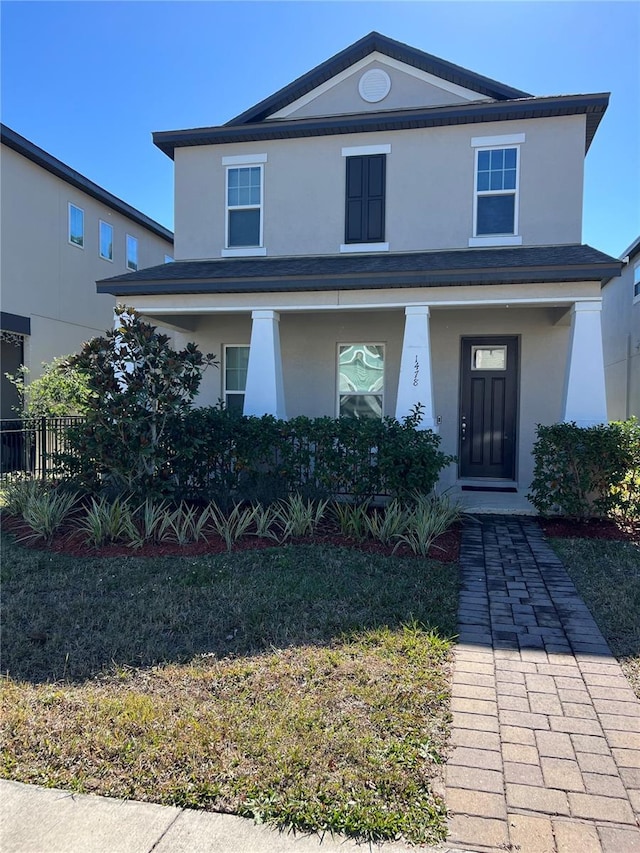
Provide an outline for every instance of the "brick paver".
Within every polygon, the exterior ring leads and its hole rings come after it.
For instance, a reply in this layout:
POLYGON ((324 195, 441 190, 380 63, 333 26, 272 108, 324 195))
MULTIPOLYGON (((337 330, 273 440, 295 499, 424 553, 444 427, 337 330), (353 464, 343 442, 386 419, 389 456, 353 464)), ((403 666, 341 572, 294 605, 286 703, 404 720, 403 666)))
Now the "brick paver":
POLYGON ((535 520, 521 517, 484 516, 469 520, 464 529, 461 556, 463 577, 453 689, 452 753, 446 769, 447 804, 451 814, 449 841, 459 849, 559 853, 640 853, 640 704, 560 561, 546 542, 535 520))

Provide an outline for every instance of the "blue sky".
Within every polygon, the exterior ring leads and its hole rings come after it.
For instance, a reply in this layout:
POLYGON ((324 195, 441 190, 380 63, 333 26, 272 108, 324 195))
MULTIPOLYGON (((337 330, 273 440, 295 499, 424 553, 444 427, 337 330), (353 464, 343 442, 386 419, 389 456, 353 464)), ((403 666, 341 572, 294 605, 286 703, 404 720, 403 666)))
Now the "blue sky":
POLYGON ((1 6, 1 98, 3 122, 64 162, 170 228, 173 224, 173 164, 151 142, 151 131, 222 124, 374 29, 403 42, 510 85, 540 95, 611 91, 611 101, 586 160, 583 241, 617 257, 640 233, 640 3, 628 2, 340 2, 118 2, 3 2, 1 6))

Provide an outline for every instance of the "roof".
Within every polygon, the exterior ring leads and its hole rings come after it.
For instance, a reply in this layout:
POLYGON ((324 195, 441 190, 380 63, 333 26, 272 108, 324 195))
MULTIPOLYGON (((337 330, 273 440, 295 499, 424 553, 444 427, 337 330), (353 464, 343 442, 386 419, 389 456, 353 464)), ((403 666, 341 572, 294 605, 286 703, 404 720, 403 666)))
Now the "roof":
POLYGON ((71 168, 5 125, 0 123, 0 139, 2 143, 46 170, 52 174, 99 201, 167 241, 173 244, 173 233, 165 227, 71 168))
MULTIPOLYGON (((634 240, 621 254, 619 257, 623 266, 631 262, 640 252, 640 236, 634 240)), ((612 276, 602 281, 602 287, 604 287, 616 276, 612 276)))
POLYGON ((257 122, 282 109, 373 52, 381 53, 400 62, 436 76, 447 81, 472 90, 495 100, 531 97, 529 93, 511 87, 389 38, 374 31, 367 35, 267 98, 228 122, 227 125, 237 125, 257 122))
POLYGON ((469 249, 411 253, 245 258, 175 262, 101 280, 97 284, 98 292, 120 296, 157 294, 218 293, 246 293, 324 291, 453 285, 505 284, 524 282, 552 282, 599 281, 620 274, 621 262, 589 246, 572 244, 549 246, 469 249))

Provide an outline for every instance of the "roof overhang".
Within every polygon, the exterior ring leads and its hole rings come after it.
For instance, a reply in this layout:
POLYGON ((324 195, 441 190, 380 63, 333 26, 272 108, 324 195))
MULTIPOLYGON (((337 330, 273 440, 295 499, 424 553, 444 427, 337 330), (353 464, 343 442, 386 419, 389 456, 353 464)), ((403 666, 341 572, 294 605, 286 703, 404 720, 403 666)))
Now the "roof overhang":
POLYGON ((411 287, 420 288, 469 285, 560 282, 599 281, 620 274, 622 263, 588 246, 561 246, 557 247, 531 247, 490 250, 478 249, 441 252, 422 252, 385 255, 335 256, 288 258, 230 259, 178 262, 100 281, 97 285, 98 293, 106 293, 121 297, 161 294, 221 294, 353 290, 411 287))
POLYGON ((489 102, 485 101, 452 105, 300 119, 237 125, 228 125, 153 133, 153 143, 172 159, 176 148, 192 146, 211 145, 343 134, 402 130, 456 125, 577 115, 586 115, 585 154, 589 147, 609 101, 609 93, 568 95, 489 102))

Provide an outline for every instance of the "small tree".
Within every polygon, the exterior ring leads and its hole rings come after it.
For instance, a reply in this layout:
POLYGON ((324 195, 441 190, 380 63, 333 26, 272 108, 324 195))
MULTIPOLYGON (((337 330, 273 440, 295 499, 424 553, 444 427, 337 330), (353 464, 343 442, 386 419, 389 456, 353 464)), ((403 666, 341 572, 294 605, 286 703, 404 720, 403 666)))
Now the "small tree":
POLYGON ((115 490, 142 495, 171 493, 177 484, 173 475, 171 461, 174 452, 172 438, 179 426, 180 418, 191 406, 206 368, 217 363, 213 354, 203 355, 195 343, 190 343, 181 351, 172 350, 169 337, 142 320, 135 309, 119 305, 115 311, 118 322, 113 330, 86 343, 80 353, 70 358, 67 364, 84 372, 94 396, 94 404, 87 414, 86 423, 71 432, 71 439, 85 477, 97 474, 115 490))
POLYGON ((37 378, 29 382, 29 369, 22 365, 15 374, 5 373, 6 377, 16 388, 21 404, 17 414, 32 417, 61 417, 85 414, 90 406, 92 394, 89 385, 87 375, 78 368, 70 365, 71 355, 54 358, 50 363, 43 363, 43 373, 37 378))

